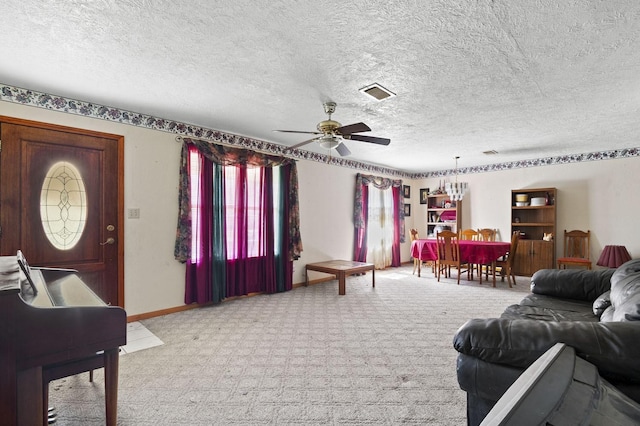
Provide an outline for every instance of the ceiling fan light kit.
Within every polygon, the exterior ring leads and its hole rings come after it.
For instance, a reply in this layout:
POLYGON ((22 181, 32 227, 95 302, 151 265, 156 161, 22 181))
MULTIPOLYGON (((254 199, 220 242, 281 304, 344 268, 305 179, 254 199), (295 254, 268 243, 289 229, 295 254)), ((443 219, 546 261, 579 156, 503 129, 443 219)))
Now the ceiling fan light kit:
POLYGON ((318 140, 319 145, 323 148, 328 149, 332 149, 338 146, 341 142, 339 138, 331 135, 327 135, 320 137, 318 140))
POLYGON ((367 132, 371 130, 367 125, 361 122, 343 126, 338 122, 331 119, 331 115, 335 112, 336 102, 327 102, 323 104, 325 112, 329 118, 318 123, 317 128, 317 132, 286 130, 274 130, 278 132, 321 135, 292 146, 287 149, 295 149, 312 142, 316 141, 322 148, 329 149, 336 149, 341 156, 346 156, 351 153, 344 143, 344 140, 351 140, 377 144, 382 145, 389 145, 390 139, 355 134, 362 132, 367 132))

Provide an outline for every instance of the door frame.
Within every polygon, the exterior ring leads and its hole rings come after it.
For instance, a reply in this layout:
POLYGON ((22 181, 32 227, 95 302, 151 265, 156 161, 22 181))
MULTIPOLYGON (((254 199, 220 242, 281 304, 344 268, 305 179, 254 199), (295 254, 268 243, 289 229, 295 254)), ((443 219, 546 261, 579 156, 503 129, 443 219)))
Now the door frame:
POLYGON ((117 236, 116 240, 117 248, 117 264, 118 268, 117 281, 118 306, 124 308, 124 136, 120 135, 66 126, 29 120, 0 115, 0 122, 43 129, 109 139, 117 144, 117 170, 113 171, 117 176, 117 221, 116 228, 117 236))

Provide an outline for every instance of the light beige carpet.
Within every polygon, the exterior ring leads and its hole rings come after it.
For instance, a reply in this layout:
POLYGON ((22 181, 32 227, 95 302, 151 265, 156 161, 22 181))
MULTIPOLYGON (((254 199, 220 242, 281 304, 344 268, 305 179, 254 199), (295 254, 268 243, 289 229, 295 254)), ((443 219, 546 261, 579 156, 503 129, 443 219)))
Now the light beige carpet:
MULTIPOLYGON (((512 289, 499 281, 497 288, 463 280, 459 286, 454 279, 443 279, 439 284, 428 270, 419 278, 412 274, 412 265, 376 272, 376 288, 371 288, 371 275, 347 278, 347 295, 338 297, 337 281, 297 288, 287 293, 256 296, 142 321, 142 323, 165 344, 120 356, 119 425, 465 425, 465 394, 458 387, 455 369, 456 352, 452 346, 453 335, 466 320, 475 317, 496 317, 509 305, 520 301, 529 290, 529 278, 519 277, 517 286, 512 289)), ((85 374, 51 382, 51 402, 58 410, 58 425, 96 425, 104 423, 103 376, 99 371, 92 385, 85 374)))

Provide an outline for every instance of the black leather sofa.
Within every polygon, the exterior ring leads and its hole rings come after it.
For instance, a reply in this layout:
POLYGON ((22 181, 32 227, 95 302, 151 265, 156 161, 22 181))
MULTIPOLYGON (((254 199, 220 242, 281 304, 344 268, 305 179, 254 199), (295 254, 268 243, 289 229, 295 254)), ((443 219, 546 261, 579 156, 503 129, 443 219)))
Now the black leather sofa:
POLYGON ((508 306, 500 318, 468 320, 456 333, 453 344, 458 353, 457 376, 460 387, 467 392, 467 417, 469 426, 479 424, 509 387, 514 383, 524 370, 556 343, 564 343, 574 348, 578 356, 595 365, 602 377, 636 402, 640 402, 640 259, 634 259, 613 270, 540 270, 531 277, 531 292, 517 305, 508 306))

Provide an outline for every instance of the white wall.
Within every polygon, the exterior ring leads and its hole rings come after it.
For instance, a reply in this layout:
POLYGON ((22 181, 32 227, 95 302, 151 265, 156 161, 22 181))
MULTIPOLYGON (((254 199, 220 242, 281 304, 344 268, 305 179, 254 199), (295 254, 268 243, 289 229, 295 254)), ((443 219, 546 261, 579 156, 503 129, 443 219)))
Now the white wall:
MULTIPOLYGON (((304 264, 336 259, 351 260, 353 256, 353 242, 354 238, 353 217, 353 211, 357 170, 350 169, 311 161, 298 161, 301 226, 301 234, 304 250, 300 259, 295 262, 293 279, 295 284, 305 281, 304 270, 304 264)), ((310 272, 310 279, 328 276, 320 273, 310 272)), ((409 249, 407 244, 405 261, 409 259, 409 249)), ((372 174, 367 171, 363 174, 372 174)))
MULTIPOLYGON (((463 201, 462 228, 479 228, 486 227, 499 229, 503 240, 508 241, 510 233, 510 207, 511 189, 557 187, 556 255, 560 255, 563 249, 562 236, 563 231, 572 229, 591 230, 591 258, 595 264, 603 247, 610 244, 626 246, 632 257, 640 257, 640 232, 635 217, 640 208, 640 199, 635 182, 640 178, 640 158, 630 158, 528 168, 496 172, 462 175, 458 178, 469 183, 470 188, 463 201)), ((411 209, 419 214, 412 217, 413 223, 421 235, 426 235, 426 205, 420 205, 416 196, 411 209)), ((426 179, 412 183, 412 193, 418 193, 420 188, 437 187, 438 179, 426 179)))
POLYGON ((173 251, 177 218, 178 176, 181 145, 175 141, 175 135, 127 125, 0 101, 0 115, 87 129, 116 134, 124 136, 125 190, 124 199, 125 209, 140 208, 140 219, 125 219, 125 308, 129 316, 180 306, 184 303, 184 267, 173 259, 173 251))
MULTIPOLYGON (((125 139, 125 209, 140 208, 141 219, 125 219, 125 308, 130 316, 182 306, 184 298, 184 266, 173 259, 173 250, 177 217, 178 173, 180 146, 172 134, 90 118, 0 101, 0 115, 51 123, 123 135, 125 139)), ((462 223, 464 227, 494 227, 499 229, 503 237, 510 234, 510 189, 552 186, 558 188, 558 230, 579 228, 591 229, 594 243, 592 256, 595 260, 604 244, 625 244, 634 257, 640 256, 640 242, 634 213, 640 210, 640 198, 634 190, 634 184, 640 177, 640 159, 635 158, 512 170, 459 176, 471 185, 464 202, 462 223)), ((295 262, 294 283, 304 282, 304 264, 339 258, 350 259, 352 255, 353 235, 352 217, 356 170, 308 161, 298 161, 300 195, 301 233, 304 250, 300 259, 295 262)), ((426 233, 426 205, 419 205, 419 188, 437 186, 437 178, 407 182, 411 187, 412 216, 407 219, 406 230, 416 226, 422 236, 426 233)), ((410 261, 409 243, 404 243, 401 260, 410 261)))

